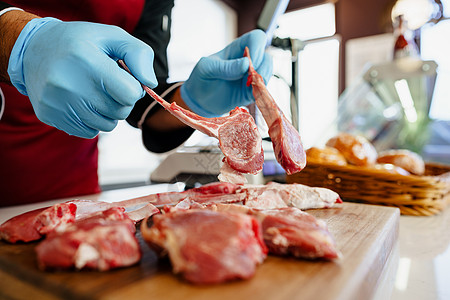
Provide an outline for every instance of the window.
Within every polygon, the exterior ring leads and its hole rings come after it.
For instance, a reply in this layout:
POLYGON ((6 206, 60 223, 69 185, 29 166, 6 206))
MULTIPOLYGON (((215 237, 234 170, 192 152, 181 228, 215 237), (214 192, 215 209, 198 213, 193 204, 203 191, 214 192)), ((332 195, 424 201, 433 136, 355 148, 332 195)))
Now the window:
POLYGON ((450 53, 450 41, 448 38, 450 35, 450 20, 445 20, 433 25, 427 25, 422 28, 421 33, 421 50, 422 58, 426 60, 435 60, 438 65, 438 74, 436 80, 430 111, 430 116, 432 119, 445 120, 450 121, 450 58, 448 54, 450 53))
MULTIPOLYGON (((276 37, 298 39, 305 47, 299 52, 298 75, 299 103, 298 110, 299 120, 299 129, 305 149, 319 143, 319 138, 329 125, 337 117, 338 85, 338 80, 340 40, 335 34, 335 9, 334 4, 329 3, 322 5, 287 13, 280 17, 279 26, 275 32, 276 37)), ((268 85, 270 91, 288 118, 291 116, 289 86, 292 81, 292 63, 290 50, 270 49, 274 59, 274 77, 268 85)))

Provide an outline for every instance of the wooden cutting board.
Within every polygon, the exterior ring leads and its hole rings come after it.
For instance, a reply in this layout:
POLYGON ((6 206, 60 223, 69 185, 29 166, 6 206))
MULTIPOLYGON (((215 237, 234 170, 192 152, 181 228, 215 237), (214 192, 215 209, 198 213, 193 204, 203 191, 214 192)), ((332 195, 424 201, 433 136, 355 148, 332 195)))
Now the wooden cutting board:
POLYGON ((172 274, 168 260, 158 260, 154 253, 142 242, 144 254, 140 264, 132 267, 107 272, 85 271, 45 272, 38 270, 34 250, 37 243, 16 245, 0 242, 0 298, 15 299, 181 299, 294 299, 334 299, 370 299, 374 292, 383 269, 397 240, 398 232, 399 212, 397 208, 351 203, 344 203, 335 208, 312 210, 308 212, 326 221, 343 256, 339 261, 313 261, 269 256, 263 264, 259 266, 253 279, 210 286, 195 286, 172 274))

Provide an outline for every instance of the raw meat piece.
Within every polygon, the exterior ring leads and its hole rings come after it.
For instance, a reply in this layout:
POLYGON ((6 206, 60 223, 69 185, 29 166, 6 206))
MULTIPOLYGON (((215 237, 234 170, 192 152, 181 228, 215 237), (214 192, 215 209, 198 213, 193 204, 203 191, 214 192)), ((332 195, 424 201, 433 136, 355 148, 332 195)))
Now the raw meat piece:
POLYGON ((241 187, 238 192, 245 192, 247 196, 244 202, 246 206, 258 208, 266 208, 295 207, 302 210, 316 208, 326 208, 331 207, 336 203, 342 203, 340 196, 335 192, 327 188, 315 187, 311 187, 300 184, 283 184, 272 182, 265 185, 245 185, 241 187))
POLYGON ((267 89, 262 76, 257 73, 253 66, 247 46, 243 55, 248 57, 250 62, 249 71, 249 75, 247 85, 252 85, 255 101, 258 108, 261 112, 269 128, 269 135, 272 141, 275 154, 277 160, 285 170, 287 174, 292 174, 300 171, 306 166, 306 155, 302 145, 301 138, 298 132, 287 119, 270 94, 267 89))
POLYGON ((75 222, 66 227, 64 231, 55 230, 49 233, 48 235, 36 248, 38 262, 40 269, 61 269, 72 268, 81 269, 86 268, 104 271, 115 268, 133 265, 140 260, 141 254, 138 242, 135 236, 135 224, 124 212, 124 208, 115 207, 75 222))
POLYGON ((46 234, 62 224, 74 222, 75 218, 76 205, 72 203, 60 203, 50 207, 37 209, 14 217, 3 223, 0 227, 0 238, 11 243, 22 242, 31 242, 39 239, 46 234))
POLYGON ((208 195, 210 195, 209 199, 214 196, 223 196, 229 194, 235 194, 239 186, 237 185, 225 182, 215 182, 206 184, 196 188, 189 189, 185 191, 179 192, 172 192, 158 193, 145 196, 134 199, 136 203, 150 203, 154 205, 159 207, 165 205, 174 205, 180 201, 188 197, 203 197, 208 198, 208 195))
MULTIPOLYGON (((228 116, 224 117, 208 118, 202 117, 194 113, 179 106, 174 102, 170 104, 163 99, 147 86, 142 85, 145 91, 168 111, 180 120, 189 126, 219 140, 219 146, 224 155, 224 163, 227 163, 232 168, 239 172, 246 173, 255 174, 259 173, 262 169, 264 158, 261 136, 253 118, 245 109, 237 107, 231 111, 228 116)), ((123 68, 129 72, 128 68, 121 59, 119 62, 123 68)))
POLYGON ((245 176, 241 173, 231 168, 228 163, 224 162, 220 170, 220 174, 218 176, 219 181, 222 182, 226 182, 236 184, 244 184, 248 182, 245 176))
POLYGON ((186 209, 198 207, 202 207, 214 204, 236 204, 238 203, 243 204, 246 198, 246 193, 235 193, 237 194, 213 195, 199 195, 185 198, 179 202, 174 206, 164 206, 164 211, 169 212, 173 208, 177 209, 178 208, 186 209))
POLYGON ((190 195, 191 197, 192 193, 199 194, 230 194, 235 193, 238 188, 238 186, 234 184, 230 183, 222 182, 213 182, 201 186, 199 187, 193 188, 186 191, 184 192, 190 195))
POLYGON ((90 216, 94 214, 108 209, 114 207, 121 207, 125 208, 129 211, 130 215, 135 222, 139 221, 146 217, 159 212, 157 208, 151 204, 149 204, 138 198, 117 202, 105 202, 93 200, 73 200, 56 204, 50 207, 30 211, 12 218, 3 223, 0 227, 0 238, 12 243, 21 242, 29 242, 37 240, 41 238, 45 235, 59 227, 63 227, 73 222, 90 216))
POLYGON ((293 207, 270 210, 254 211, 253 215, 257 217, 262 223, 264 241, 270 253, 278 255, 291 255, 298 257, 311 259, 315 258, 334 259, 339 257, 340 255, 336 248, 335 242, 329 231, 325 222, 317 219, 314 216, 293 207))
POLYGON ((301 258, 314 259, 318 258, 329 259, 335 259, 341 256, 340 252, 337 250, 335 242, 324 221, 316 219, 315 217, 294 207, 273 209, 255 209, 239 205, 227 204, 218 204, 210 207, 219 211, 231 211, 249 214, 257 218, 262 224, 263 235, 264 241, 271 254, 286 256, 290 255, 301 258))
POLYGON ((178 210, 165 214, 153 216, 154 225, 149 229, 144 221, 141 226, 142 235, 152 248, 156 249, 162 254, 168 254, 175 274, 180 272, 187 281, 198 284, 214 284, 236 279, 246 279, 252 277, 258 264, 262 263, 266 256, 267 250, 262 240, 261 229, 258 221, 252 217, 244 214, 229 212, 217 212, 201 209, 193 209, 185 211, 178 210))
POLYGON ((76 205, 76 218, 77 220, 85 218, 90 216, 96 213, 115 207, 122 207, 126 209, 127 213, 134 212, 135 219, 131 218, 136 222, 159 211, 153 204, 147 202, 140 198, 134 198, 126 200, 117 202, 108 202, 93 200, 71 200, 66 203, 71 203, 76 205), (145 215, 145 211, 149 213, 149 215, 145 215), (141 214, 143 214, 143 217, 137 217, 141 214))

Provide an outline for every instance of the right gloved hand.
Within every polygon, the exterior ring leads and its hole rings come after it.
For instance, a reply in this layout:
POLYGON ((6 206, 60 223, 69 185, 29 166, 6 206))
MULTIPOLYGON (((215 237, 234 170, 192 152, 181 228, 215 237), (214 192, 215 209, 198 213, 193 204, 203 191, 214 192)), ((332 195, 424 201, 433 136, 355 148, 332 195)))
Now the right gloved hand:
POLYGON ((21 32, 12 50, 7 71, 13 84, 23 95, 28 95, 36 115, 41 121, 73 135, 85 138, 93 138, 101 131, 110 131, 114 129, 118 121, 127 118, 136 101, 143 97, 145 93, 139 82, 153 88, 158 84, 153 68, 154 52, 149 46, 115 26, 84 22, 65 22, 52 18, 38 18, 30 21, 21 32), (127 72, 118 66, 115 61, 122 58, 137 80, 127 72))
POLYGON ((247 86, 249 63, 249 59, 243 56, 245 47, 249 48, 254 67, 267 83, 272 74, 272 58, 265 50, 267 35, 261 30, 257 29, 243 35, 231 43, 222 50, 212 55, 203 58, 197 63, 188 79, 181 87, 181 95, 185 103, 191 110, 200 115, 206 117, 216 117, 229 111, 237 106, 242 106, 250 104, 254 99, 251 86, 247 86))

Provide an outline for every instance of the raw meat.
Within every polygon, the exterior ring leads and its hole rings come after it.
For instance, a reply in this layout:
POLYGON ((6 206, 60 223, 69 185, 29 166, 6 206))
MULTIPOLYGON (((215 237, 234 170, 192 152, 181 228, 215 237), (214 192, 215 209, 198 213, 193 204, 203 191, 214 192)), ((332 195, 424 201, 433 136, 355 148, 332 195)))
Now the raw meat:
POLYGON ((256 216, 262 223, 264 241, 270 253, 278 255, 291 255, 297 257, 312 259, 316 258, 333 259, 338 258, 340 255, 333 238, 329 231, 325 222, 317 219, 313 216, 294 207, 284 208, 270 210, 254 211, 252 215, 256 216))
POLYGON ((38 262, 40 269, 63 269, 72 268, 81 269, 86 268, 104 271, 114 268, 128 266, 135 264, 140 260, 141 254, 139 245, 135 235, 135 223, 124 213, 124 209, 116 207, 98 213, 70 224, 63 231, 57 230, 52 231, 48 235, 36 248, 38 262))
POLYGON ((16 216, 3 223, 0 227, 0 238, 12 243, 20 242, 29 242, 38 240, 50 232, 60 227, 65 227, 66 225, 113 207, 119 207, 126 208, 132 219, 136 222, 159 211, 156 207, 138 198, 117 202, 107 202, 92 200, 73 200, 66 202, 56 204, 50 207, 38 209, 16 216))
POLYGON ((237 185, 221 182, 215 182, 185 191, 181 192, 175 192, 159 193, 118 202, 107 202, 92 200, 72 200, 64 203, 60 203, 50 207, 35 210, 19 215, 8 220, 0 226, 0 238, 12 243, 21 241, 26 242, 37 240, 58 226, 62 226, 87 217, 98 212, 114 207, 121 207, 126 208, 128 214, 131 219, 137 222, 148 216, 160 212, 154 205, 161 206, 166 204, 170 204, 174 205, 183 199, 194 196, 204 201, 208 201, 208 195, 214 195, 218 196, 218 202, 221 198, 224 202, 235 202, 242 201, 242 195, 236 195, 237 185), (228 194, 233 195, 226 198, 223 196, 228 194))
MULTIPOLYGON (((219 140, 219 146, 224 155, 224 163, 227 163, 230 167, 239 172, 243 173, 258 174, 262 169, 264 158, 261 136, 253 118, 245 109, 237 107, 230 112, 229 116, 212 118, 208 118, 202 117, 194 113, 179 106, 174 102, 170 104, 146 86, 142 85, 145 91, 168 111, 180 120, 189 126, 219 140)), ((119 62, 125 70, 130 71, 121 59, 119 62)))
POLYGON ((247 194, 246 199, 244 202, 246 206, 258 208, 270 208, 291 207, 295 207, 303 210, 307 209, 332 207, 336 203, 342 203, 340 196, 335 192, 327 188, 315 187, 311 187, 300 184, 283 184, 272 182, 265 185, 245 185, 239 188, 239 192, 244 192, 247 194))
POLYGON ((230 193, 223 193, 209 194, 205 193, 210 187, 219 186, 226 183, 214 183, 203 186, 203 192, 199 192, 198 188, 193 189, 182 192, 177 192, 165 193, 154 195, 160 205, 168 203, 172 205, 178 202, 177 206, 185 206, 187 202, 196 202, 200 204, 229 203, 240 203, 246 206, 261 209, 267 209, 287 207, 295 207, 302 210, 320 208, 326 208, 331 207, 336 203, 342 203, 342 201, 337 193, 329 189, 317 187, 311 187, 300 184, 282 184, 271 182, 265 185, 235 185, 228 183, 230 193))
POLYGON ((22 242, 31 242, 39 239, 46 234, 62 224, 74 222, 75 218, 75 213, 77 208, 75 204, 71 203, 61 203, 50 207, 33 210, 9 219, 0 226, 0 238, 11 243, 22 242))
POLYGON ((201 207, 214 204, 243 204, 246 198, 246 193, 235 193, 237 194, 215 195, 199 195, 185 198, 179 202, 174 206, 164 206, 164 211, 169 212, 173 208, 193 208, 197 206, 201 207))
POLYGON ((237 185, 225 182, 215 182, 207 184, 194 188, 179 192, 168 192, 152 194, 134 199, 136 203, 150 203, 154 205, 159 207, 165 205, 174 205, 180 201, 188 197, 204 198, 209 199, 207 198, 221 197, 227 195, 235 195, 237 190, 239 186, 237 185))
POLYGON ((189 210, 178 210, 153 217, 154 225, 149 229, 144 221, 141 226, 142 235, 152 248, 156 249, 162 254, 168 254, 175 274, 180 272, 187 281, 197 284, 214 284, 236 279, 246 279, 253 276, 257 265, 263 262, 268 251, 262 240, 261 229, 258 221, 249 215, 230 212, 217 212, 201 209, 193 209, 189 210))
POLYGON ((269 135, 272 141, 274 151, 277 160, 285 170, 287 174, 292 174, 300 171, 306 166, 306 155, 302 145, 301 138, 298 132, 287 119, 268 91, 261 75, 256 72, 252 64, 248 48, 246 47, 244 55, 248 57, 250 62, 249 71, 249 75, 247 85, 252 85, 253 93, 257 107, 261 112, 269 128, 269 135))
POLYGON ((263 235, 264 241, 271 254, 286 256, 290 255, 301 258, 314 259, 318 258, 329 259, 334 259, 339 258, 341 254, 337 250, 335 242, 324 221, 316 219, 315 217, 294 207, 273 209, 256 209, 238 205, 217 204, 211 207, 220 211, 231 211, 249 214, 257 218, 262 224, 263 235))

